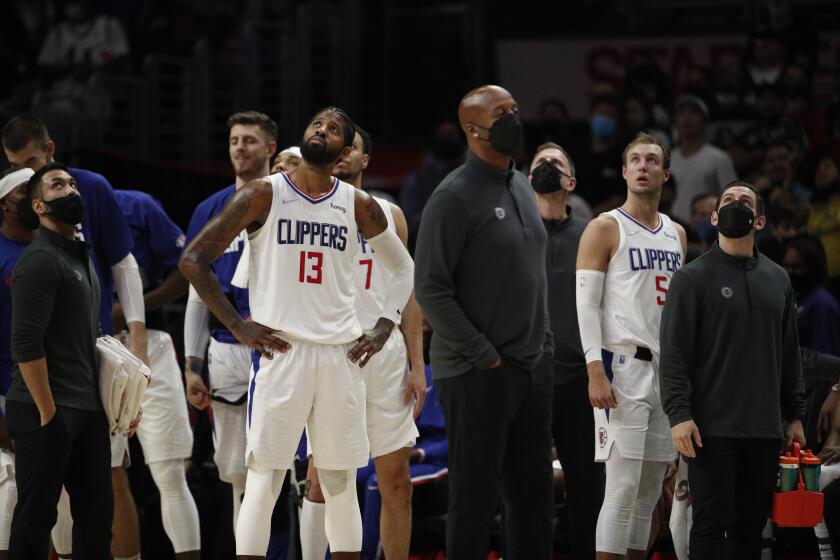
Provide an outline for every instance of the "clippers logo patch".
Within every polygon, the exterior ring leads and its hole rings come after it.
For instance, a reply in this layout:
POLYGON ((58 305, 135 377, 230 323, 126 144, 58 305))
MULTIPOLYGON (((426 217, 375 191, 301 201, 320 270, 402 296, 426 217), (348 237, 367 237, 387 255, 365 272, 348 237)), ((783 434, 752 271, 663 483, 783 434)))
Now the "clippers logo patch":
POLYGON ((608 440, 608 434, 606 428, 600 427, 598 435, 599 445, 602 449, 606 447, 608 440))
POLYGON ((734 293, 734 291, 729 287, 724 287, 722 288, 721 289, 721 293, 723 297, 728 299, 732 297, 734 293))
POLYGON ((500 207, 496 207, 495 209, 495 213, 496 217, 500 220, 504 219, 506 215, 505 209, 500 207))

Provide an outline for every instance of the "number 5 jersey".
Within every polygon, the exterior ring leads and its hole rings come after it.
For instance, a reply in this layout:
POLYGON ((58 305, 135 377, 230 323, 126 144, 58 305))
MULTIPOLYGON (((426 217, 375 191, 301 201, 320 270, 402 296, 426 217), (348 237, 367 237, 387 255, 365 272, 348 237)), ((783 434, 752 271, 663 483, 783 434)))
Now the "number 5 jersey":
POLYGON ((678 233, 674 224, 670 218, 660 213, 658 226, 651 230, 620 207, 605 214, 615 219, 618 225, 620 239, 618 249, 611 258, 606 272, 602 304, 602 345, 607 348, 618 346, 636 346, 648 348, 658 360, 659 349, 660 320, 671 277, 683 264, 684 256, 678 233))

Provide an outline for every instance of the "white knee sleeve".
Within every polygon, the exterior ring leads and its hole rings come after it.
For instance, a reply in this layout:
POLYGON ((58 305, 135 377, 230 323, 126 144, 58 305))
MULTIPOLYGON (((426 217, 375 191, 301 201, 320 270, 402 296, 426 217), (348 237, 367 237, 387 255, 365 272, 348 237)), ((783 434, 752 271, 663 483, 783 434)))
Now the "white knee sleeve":
POLYGON ((626 459, 622 457, 617 446, 614 445, 606 462, 606 482, 604 500, 599 515, 596 528, 596 551, 625 555, 627 550, 630 534, 630 523, 638 493, 643 461, 635 459, 626 459))
POLYGON ((72 554, 72 538, 73 522, 70 507, 69 496, 65 488, 62 488, 60 498, 57 507, 57 520, 51 532, 52 541, 56 552, 59 556, 68 557, 72 554))
POLYGON ((300 512, 300 531, 301 551, 303 560, 324 560, 328 547, 328 543, 325 530, 325 513, 326 507, 324 503, 313 502, 305 498, 300 512))
POLYGON ((153 462, 148 465, 155 483, 159 491, 161 500, 161 516, 164 529, 172 544, 175 553, 200 550, 200 533, 198 512, 193 498, 187 485, 183 459, 173 459, 164 461, 153 462))
POLYGON ((653 511, 661 495, 663 482, 668 463, 664 462, 643 461, 637 495, 632 516, 628 544, 628 548, 635 550, 647 550, 650 534, 653 511))
POLYGON ((235 532, 246 486, 246 480, 247 474, 229 474, 232 487, 233 521, 233 527, 235 532))
POLYGON ((281 490, 286 471, 269 469, 249 468, 245 490, 245 496, 239 514, 236 526, 236 555, 265 556, 269 544, 272 512, 281 490))
POLYGON ((361 550, 362 540, 362 530, 361 515, 357 498, 355 478, 356 469, 344 470, 327 470, 318 468, 320 484, 325 498, 326 507, 325 514, 325 529, 331 552, 356 552, 361 550))

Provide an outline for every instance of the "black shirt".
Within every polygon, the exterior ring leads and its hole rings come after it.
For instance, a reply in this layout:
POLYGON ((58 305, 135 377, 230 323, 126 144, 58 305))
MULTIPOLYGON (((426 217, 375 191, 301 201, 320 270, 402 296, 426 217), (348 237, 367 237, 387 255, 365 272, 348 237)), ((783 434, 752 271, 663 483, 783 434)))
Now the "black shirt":
POLYGON ((34 403, 21 375, 17 362, 28 362, 46 358, 50 388, 56 404, 79 409, 97 411, 102 409, 98 387, 97 359, 95 345, 99 330, 100 287, 90 256, 90 246, 83 242, 66 238, 43 226, 38 235, 23 252, 16 266, 12 280, 12 356, 16 363, 12 373, 12 383, 7 400, 34 403))
POLYGON ((417 300, 434 331, 431 346, 431 357, 435 379, 457 376, 472 370, 490 368, 500 357, 520 368, 531 370, 539 363, 543 351, 551 351, 553 343, 548 322, 545 258, 546 232, 536 206, 535 196, 526 177, 514 169, 503 171, 493 168, 470 152, 466 162, 448 175, 431 196, 422 216, 415 256, 415 291, 417 300))
POLYGON ((548 238, 546 257, 549 311, 555 346, 554 353, 554 384, 565 384, 586 376, 586 363, 580 339, 576 306, 576 259, 581 236, 588 222, 584 219, 572 214, 572 207, 566 206, 568 217, 563 220, 544 220, 548 238))
POLYGON ((672 278, 662 316, 660 373, 663 405, 672 426, 689 419, 694 419, 702 436, 768 438, 782 438, 782 420, 803 419, 805 412, 804 392, 794 296, 788 276, 784 270, 756 250, 751 258, 735 257, 725 253, 716 242, 708 252, 679 270, 672 278))

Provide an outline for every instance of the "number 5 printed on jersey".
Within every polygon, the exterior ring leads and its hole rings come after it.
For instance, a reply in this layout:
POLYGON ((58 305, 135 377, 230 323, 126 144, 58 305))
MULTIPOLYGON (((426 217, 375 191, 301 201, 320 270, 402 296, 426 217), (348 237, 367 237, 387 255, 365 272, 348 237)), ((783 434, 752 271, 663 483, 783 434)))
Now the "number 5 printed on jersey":
POLYGON ((663 275, 657 275, 655 278, 655 290, 663 295, 657 295, 656 301, 659 306, 664 306, 665 302, 665 298, 668 292, 668 286, 667 284, 669 280, 667 276, 663 275))

